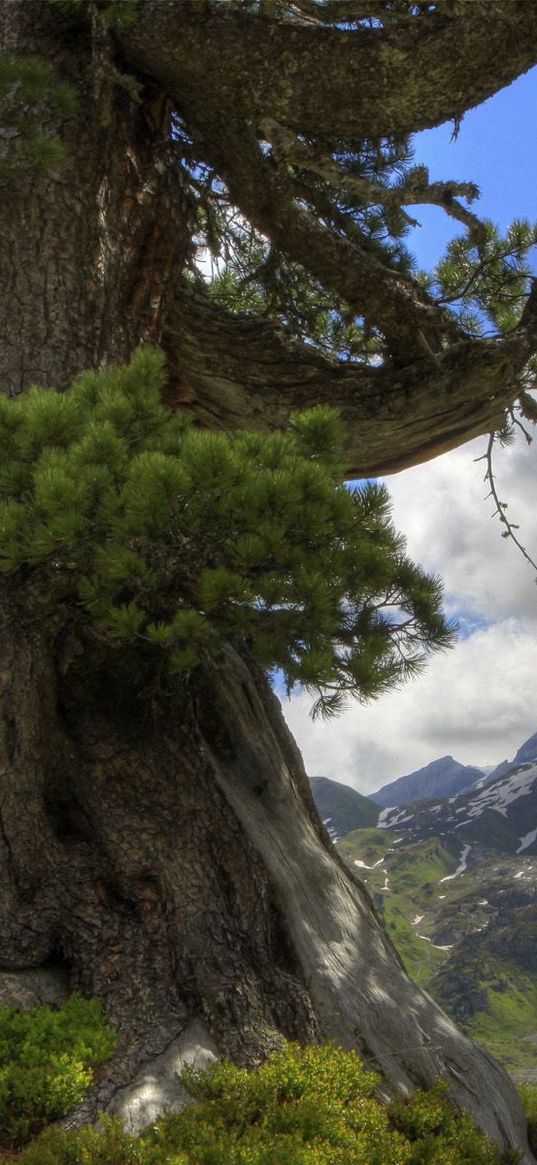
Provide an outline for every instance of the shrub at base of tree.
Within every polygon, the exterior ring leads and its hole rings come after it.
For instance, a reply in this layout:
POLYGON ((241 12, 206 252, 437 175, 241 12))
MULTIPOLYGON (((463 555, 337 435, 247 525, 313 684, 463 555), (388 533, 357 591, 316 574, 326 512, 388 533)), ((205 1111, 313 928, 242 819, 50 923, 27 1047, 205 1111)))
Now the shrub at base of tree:
POLYGON ((116 1046, 116 1036, 107 1024, 99 1003, 74 995, 60 1010, 44 1007, 22 1012, 7 1008, 0 1008, 0 1146, 10 1149, 20 1148, 37 1132, 52 1121, 64 1115, 81 1100, 93 1080, 95 1068, 108 1059, 116 1046))
POLYGON ((181 1078, 198 1103, 178 1115, 166 1115, 137 1138, 125 1133, 118 1118, 103 1117, 100 1127, 86 1126, 74 1131, 57 1126, 46 1128, 19 1155, 12 1152, 48 1121, 63 1115, 91 1083, 92 1071, 112 1050, 115 1039, 96 1004, 76 997, 59 1011, 43 1008, 28 1013, 0 1012, 0 1040, 4 1062, 0 1085, 0 1134, 3 1144, 2 1164, 15 1159, 22 1165, 351 1165, 497 1165, 518 1160, 516 1153, 502 1158, 497 1147, 478 1131, 467 1114, 457 1112, 447 1098, 444 1084, 384 1106, 375 1097, 379 1075, 366 1070, 356 1054, 329 1045, 305 1048, 289 1043, 254 1072, 223 1062, 204 1072, 188 1069, 181 1078))

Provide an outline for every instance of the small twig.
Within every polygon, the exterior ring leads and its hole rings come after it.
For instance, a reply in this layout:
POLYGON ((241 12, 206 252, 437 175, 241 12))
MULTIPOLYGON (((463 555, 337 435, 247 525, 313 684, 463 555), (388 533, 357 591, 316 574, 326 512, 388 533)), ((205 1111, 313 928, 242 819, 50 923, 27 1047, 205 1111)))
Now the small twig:
POLYGON ((526 428, 519 419, 512 414, 513 424, 517 426, 522 432, 528 445, 532 444, 533 438, 526 428))
POLYGON ((500 521, 505 528, 502 532, 502 537, 511 538, 520 552, 533 569, 537 570, 537 564, 529 554, 514 532, 520 528, 506 517, 507 503, 501 501, 498 494, 493 470, 492 455, 496 436, 492 432, 489 437, 486 453, 476 460, 486 460, 487 468, 484 479, 490 486, 489 496, 493 498, 496 508, 492 517, 498 516, 500 521))

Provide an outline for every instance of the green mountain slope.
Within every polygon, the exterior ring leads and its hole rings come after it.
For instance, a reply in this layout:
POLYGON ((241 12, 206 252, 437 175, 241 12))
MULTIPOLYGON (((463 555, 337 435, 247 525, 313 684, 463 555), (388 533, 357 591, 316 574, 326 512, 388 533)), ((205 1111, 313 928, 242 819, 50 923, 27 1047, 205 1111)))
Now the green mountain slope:
POLYGON ((320 816, 334 840, 351 831, 376 824, 380 811, 380 807, 352 787, 321 776, 310 777, 313 796, 320 816))
POLYGON ((519 1080, 537 1081, 537 862, 530 856, 485 853, 474 844, 461 871, 460 839, 454 834, 406 842, 385 829, 366 829, 349 833, 338 844, 339 852, 365 884, 410 974, 425 987, 471 1036, 487 1046, 519 1080))
POLYGON ((471 1036, 489 1048, 519 1080, 537 1083, 537 733, 519 749, 516 759, 449 797, 433 796, 394 808, 380 808, 350 788, 320 777, 311 782, 314 796, 336 842, 341 855, 366 886, 411 976, 427 989, 471 1036), (364 820, 364 802, 370 815, 364 820))

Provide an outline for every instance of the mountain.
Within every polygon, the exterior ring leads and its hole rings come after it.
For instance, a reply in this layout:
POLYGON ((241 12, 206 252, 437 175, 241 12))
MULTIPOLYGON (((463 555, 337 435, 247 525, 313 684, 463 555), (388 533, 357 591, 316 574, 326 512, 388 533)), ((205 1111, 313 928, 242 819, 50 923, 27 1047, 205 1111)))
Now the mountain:
POLYGON ((506 775, 519 765, 525 763, 532 761, 537 761, 537 733, 535 733, 519 748, 513 760, 511 761, 506 760, 500 763, 490 774, 487 778, 488 783, 499 777, 506 775))
POLYGON ((537 733, 520 747, 514 759, 487 771, 459 764, 448 756, 385 786, 368 799, 350 787, 320 776, 310 779, 315 801, 340 854, 364 884, 412 978, 432 994, 470 1036, 490 1049, 518 1081, 537 1082, 537 733), (375 804, 385 793, 384 806, 375 804))
POLYGON ((451 756, 445 756, 418 770, 384 785, 377 791, 371 794, 371 799, 382 806, 400 806, 419 799, 451 796, 470 786, 478 780, 482 780, 484 775, 481 769, 459 763, 451 756))
POLYGON ((460 1026, 501 1060, 516 1079, 537 1084, 537 864, 527 848, 518 855, 495 854, 491 844, 487 853, 476 843, 461 850, 457 833, 412 841, 398 830, 365 829, 343 836, 337 847, 342 857, 364 882, 410 975, 435 997, 460 1026))
POLYGON ((311 788, 318 812, 331 837, 335 841, 348 832, 376 824, 380 807, 351 787, 321 776, 310 777, 311 788))
POLYGON ((378 828, 395 830, 407 843, 421 841, 433 836, 451 839, 461 852, 461 861, 467 860, 462 856, 476 844, 482 851, 509 854, 537 854, 537 762, 528 762, 511 769, 507 775, 488 779, 485 784, 465 790, 447 799, 418 800, 403 807, 383 809, 378 819, 378 828))
POLYGON ((403 807, 382 809, 377 827, 351 832, 340 839, 337 849, 353 870, 363 880, 411 976, 424 986, 471 1036, 488 1047, 517 1079, 537 1083, 537 761, 525 762, 491 782, 446 799, 419 800, 403 807))

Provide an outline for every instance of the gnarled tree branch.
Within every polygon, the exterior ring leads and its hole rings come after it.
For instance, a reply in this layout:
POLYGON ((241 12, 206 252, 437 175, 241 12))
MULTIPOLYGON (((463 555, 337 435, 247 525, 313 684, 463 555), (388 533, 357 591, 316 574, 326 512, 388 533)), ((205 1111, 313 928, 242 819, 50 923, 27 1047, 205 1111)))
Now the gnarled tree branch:
MULTIPOLYGON (((532 0, 523 5, 477 0, 471 5, 453 4, 384 28, 335 29, 281 17, 281 7, 255 16, 235 6, 142 0, 134 23, 116 33, 129 66, 157 80, 184 121, 193 141, 193 158, 208 163, 226 184, 231 201, 277 249, 304 268, 385 336, 390 359, 377 368, 337 363, 308 347, 292 346, 268 322, 227 316, 198 291, 180 307, 168 339, 177 382, 177 399, 191 407, 201 423, 222 427, 278 427, 294 409, 327 399, 341 408, 348 430, 348 474, 385 473, 422 461, 501 425, 504 412, 521 390, 520 374, 535 345, 535 329, 526 315, 520 328, 505 339, 470 341, 449 311, 432 301, 419 282, 382 262, 358 224, 323 223, 317 206, 311 211, 299 182, 265 153, 258 139, 268 115, 286 132, 312 140, 324 156, 333 144, 358 149, 363 138, 406 133, 461 114, 537 61, 537 4, 532 0)), ((455 198, 468 190, 422 181, 403 192, 409 203, 424 197, 451 203, 450 210, 476 235, 478 221, 455 198)))
POLYGON ((284 329, 251 316, 234 316, 212 300, 202 285, 181 286, 174 321, 166 341, 171 371, 170 403, 189 409, 201 424, 215 429, 253 428, 264 432, 288 425, 290 413, 320 402, 340 409, 346 430, 346 468, 348 477, 361 477, 392 473, 427 460, 502 425, 506 409, 520 392, 520 376, 537 339, 535 326, 521 328, 508 337, 485 341, 462 340, 452 346, 438 365, 424 350, 404 370, 386 366, 372 367, 331 359, 312 347, 289 339, 284 329))
POLYGON ((239 10, 214 2, 201 5, 195 0, 145 0, 138 8, 136 21, 117 32, 129 64, 159 82, 172 98, 180 97, 180 107, 192 110, 200 104, 225 111, 225 120, 253 126, 268 113, 288 128, 326 142, 416 131, 458 118, 527 70, 537 61, 537 6, 533 0, 515 4, 510 0, 476 0, 391 25, 389 29, 361 27, 348 31, 292 20, 252 19, 239 10))

